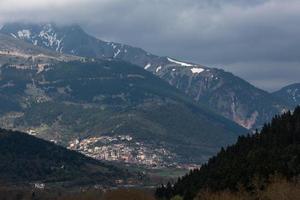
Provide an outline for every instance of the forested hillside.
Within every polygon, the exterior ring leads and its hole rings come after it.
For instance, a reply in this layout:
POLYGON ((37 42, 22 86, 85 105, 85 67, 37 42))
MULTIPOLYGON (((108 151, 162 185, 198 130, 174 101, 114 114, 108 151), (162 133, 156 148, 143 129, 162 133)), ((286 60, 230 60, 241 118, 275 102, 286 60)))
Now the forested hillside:
POLYGON ((10 183, 14 184, 19 183, 43 182, 47 183, 56 182, 65 182, 81 184, 93 184, 114 185, 116 180, 119 179, 128 178, 129 174, 124 170, 122 170, 114 166, 92 159, 74 151, 71 151, 57 145, 34 137, 24 133, 0 129, 0 185, 10 183))
POLYGON ((193 199, 200 190, 208 189, 214 191, 230 190, 235 191, 242 187, 249 191, 253 190, 253 179, 260 180, 263 189, 271 176, 277 174, 289 180, 300 175, 300 168, 300 107, 297 107, 293 113, 288 112, 280 116, 275 116, 271 123, 264 125, 261 131, 252 135, 244 136, 240 136, 236 144, 220 151, 217 156, 211 158, 207 164, 203 165, 201 169, 196 169, 178 180, 173 187, 169 183, 167 187, 163 186, 157 189, 156 194, 160 198, 164 197, 168 199, 173 196, 178 195, 182 196, 187 200, 193 199))

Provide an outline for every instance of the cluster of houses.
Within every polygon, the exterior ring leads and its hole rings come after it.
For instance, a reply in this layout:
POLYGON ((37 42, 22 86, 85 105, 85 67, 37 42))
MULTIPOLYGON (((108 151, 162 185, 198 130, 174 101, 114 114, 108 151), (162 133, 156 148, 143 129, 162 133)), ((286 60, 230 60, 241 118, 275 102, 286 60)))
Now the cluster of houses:
POLYGON ((129 135, 119 135, 115 136, 104 136, 87 138, 82 140, 76 139, 70 142, 68 148, 74 150, 78 151, 86 155, 100 160, 115 161, 121 161, 126 163, 143 164, 141 165, 154 166, 152 167, 167 165, 165 157, 171 159, 174 155, 164 148, 162 147, 158 148, 150 145, 145 145, 144 143, 136 141, 129 135))

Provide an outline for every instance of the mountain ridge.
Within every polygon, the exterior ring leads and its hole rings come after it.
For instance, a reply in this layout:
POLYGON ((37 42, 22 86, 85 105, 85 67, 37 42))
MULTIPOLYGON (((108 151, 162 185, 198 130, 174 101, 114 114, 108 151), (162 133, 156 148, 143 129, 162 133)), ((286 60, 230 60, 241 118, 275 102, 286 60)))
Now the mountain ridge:
POLYGON ((238 88, 237 85, 245 85, 244 80, 235 78, 235 76, 220 69, 210 68, 201 65, 179 61, 173 58, 167 57, 157 56, 147 52, 142 49, 118 43, 102 41, 90 35, 77 25, 59 27, 54 24, 25 24, 16 23, 4 25, 0 32, 25 41, 35 45, 40 46, 68 54, 93 58, 108 59, 117 59, 126 61, 139 66, 154 74, 185 93, 199 103, 206 104, 212 110, 235 122, 248 129, 260 127, 266 121, 270 120, 275 115, 293 107, 285 104, 286 102, 276 98, 268 93, 257 88, 248 83, 244 88, 238 88), (254 109, 253 104, 261 105, 254 109), (248 99, 252 99, 251 103, 248 99), (252 92, 245 92, 247 90, 252 92))

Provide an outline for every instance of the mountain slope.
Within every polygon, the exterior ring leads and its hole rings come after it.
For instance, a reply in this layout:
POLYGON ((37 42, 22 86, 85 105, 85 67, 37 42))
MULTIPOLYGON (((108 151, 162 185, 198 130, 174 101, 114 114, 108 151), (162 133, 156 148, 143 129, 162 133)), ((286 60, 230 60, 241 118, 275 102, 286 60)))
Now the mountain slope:
POLYGON ((75 184, 97 183, 98 184, 111 185, 115 184, 114 181, 121 178, 124 179, 128 174, 112 165, 105 164, 87 157, 74 151, 68 150, 54 144, 34 137, 24 133, 11 131, 0 129, 0 169, 0 183, 19 183, 44 182, 48 183, 55 182, 71 182, 75 184))
POLYGON ((0 91, 3 98, 12 99, 18 106, 11 110, 4 112, 0 120, 0 124, 9 128, 15 128, 33 133, 40 137, 57 142, 83 152, 91 156, 99 158, 102 154, 108 153, 110 159, 116 158, 120 159, 133 157, 134 162, 140 162, 148 164, 160 164, 177 162, 190 163, 197 163, 202 162, 217 151, 220 147, 234 142, 238 135, 242 134, 246 131, 236 124, 214 113, 202 106, 196 104, 176 89, 150 73, 136 66, 124 62, 108 61, 82 62, 78 61, 44 66, 44 70, 37 73, 36 69, 28 70, 20 69, 7 65, 1 67, 0 91), (115 142, 107 146, 105 137, 115 142), (123 137, 131 139, 127 140, 118 140, 123 137), (105 149, 113 145, 115 149, 105 149), (111 154, 117 150, 118 155, 111 154), (138 161, 134 160, 140 156, 142 156, 138 161), (9 83, 9 87, 4 87, 9 83))
POLYGON ((190 96, 197 102, 203 103, 216 112, 221 114, 227 118, 232 120, 248 129, 255 127, 257 127, 266 121, 270 121, 275 115, 287 109, 291 108, 284 102, 268 93, 255 87, 242 79, 228 72, 217 69, 207 69, 203 68, 203 72, 192 74, 190 70, 186 69, 185 70, 172 67, 167 67, 156 74, 160 77, 190 96))
POLYGON ((73 56, 61 54, 29 44, 28 43, 8 36, 0 33, 0 66, 8 63, 12 65, 13 63, 17 67, 23 68, 25 65, 29 66, 34 65, 42 67, 45 63, 46 64, 63 61, 79 60, 81 58, 73 56))
POLYGON ((261 126, 264 122, 270 120, 274 115, 291 108, 279 99, 275 98, 268 93, 257 88, 231 74, 218 69, 211 69, 200 65, 182 62, 171 58, 153 55, 141 49, 117 43, 103 41, 87 34, 78 25, 64 26, 57 26, 53 24, 26 24, 14 23, 3 26, 0 32, 42 47, 69 54, 93 58, 108 59, 106 58, 123 60, 139 66, 151 72, 176 87, 201 104, 206 104, 211 109, 229 119, 249 129, 261 126))
MULTIPOLYGON (((4 66, 8 64, 13 68, 21 69, 25 71, 27 70, 32 71, 30 70, 36 71, 36 73, 43 71, 45 66, 51 64, 57 63, 63 61, 81 60, 82 58, 70 55, 61 54, 29 44, 28 43, 8 36, 0 33, 0 67, 4 66)), ((0 115, 11 110, 19 110, 20 108, 19 102, 17 104, 18 99, 14 99, 1 93, 0 96, 0 115)), ((5 83, 1 86, 1 90, 8 90, 12 89, 14 85, 13 80, 12 80, 5 83)), ((9 92, 13 93, 16 91, 12 90, 9 92)))
POLYGON ((300 83, 294 83, 296 84, 289 85, 283 88, 278 91, 274 92, 273 95, 281 99, 291 105, 295 106, 300 105, 300 83))
MULTIPOLYGON (((230 146, 226 150, 222 149, 217 156, 211 158, 208 162, 199 169, 192 171, 187 175, 180 179, 168 193, 164 187, 157 190, 157 195, 162 197, 167 193, 173 195, 180 194, 186 199, 193 199, 200 189, 208 189, 214 191, 227 190, 225 189, 237 190, 240 185, 251 191, 253 179, 260 180, 260 184, 264 185, 270 176, 278 174, 289 179, 299 176, 300 172, 300 107, 297 107, 292 115, 290 111, 280 116, 274 117, 271 123, 264 126, 260 133, 240 137, 235 145, 230 146)), ((265 188, 260 185, 260 189, 265 188)))

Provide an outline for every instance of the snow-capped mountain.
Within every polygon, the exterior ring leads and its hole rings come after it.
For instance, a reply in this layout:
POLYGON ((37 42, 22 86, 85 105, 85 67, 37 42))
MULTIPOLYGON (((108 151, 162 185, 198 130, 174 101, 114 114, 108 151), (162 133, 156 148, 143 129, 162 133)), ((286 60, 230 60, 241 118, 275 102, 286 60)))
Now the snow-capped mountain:
POLYGON ((187 94, 200 104, 205 104, 211 109, 227 118, 232 120, 247 128, 251 128, 259 126, 269 120, 275 115, 289 108, 282 101, 275 98, 270 94, 257 88, 232 74, 219 69, 214 69, 196 64, 181 61, 168 57, 157 56, 138 48, 127 45, 111 42, 102 41, 88 34, 77 25, 63 26, 59 26, 52 24, 25 24, 13 23, 4 25, 0 32, 31 43, 37 46, 48 48, 55 51, 80 56, 103 59, 114 59, 123 60, 139 66, 163 79, 187 94))
POLYGON ((281 99, 286 101, 290 104, 294 106, 300 105, 300 83, 294 83, 296 84, 292 84, 285 87, 276 92, 274 92, 274 95, 281 99))
POLYGON ((0 33, 0 66, 6 64, 14 65, 22 68, 27 67, 31 67, 42 66, 46 64, 64 61, 78 60, 81 58, 71 55, 66 55, 54 52, 47 49, 44 49, 40 47, 29 44, 28 43, 0 33))
POLYGON ((91 36, 84 32, 80 26, 76 25, 64 26, 60 26, 53 24, 28 24, 15 23, 4 25, 0 32, 31 43, 37 46, 48 48, 57 52, 88 57, 93 57, 105 59, 109 58, 114 59, 118 59, 128 61, 137 65, 145 67, 150 63, 152 67, 166 64, 168 61, 166 58, 152 55, 149 53, 141 49, 117 43, 103 41, 91 36))
MULTIPOLYGON (((63 35, 58 32, 52 24, 48 24, 44 25, 40 25, 24 27, 15 30, 9 29, 10 35, 15 38, 21 39, 31 43, 37 46, 42 46, 53 49, 58 52, 62 52, 62 48, 61 43, 64 37, 63 35)), ((18 27, 17 23, 16 26, 18 27)))

